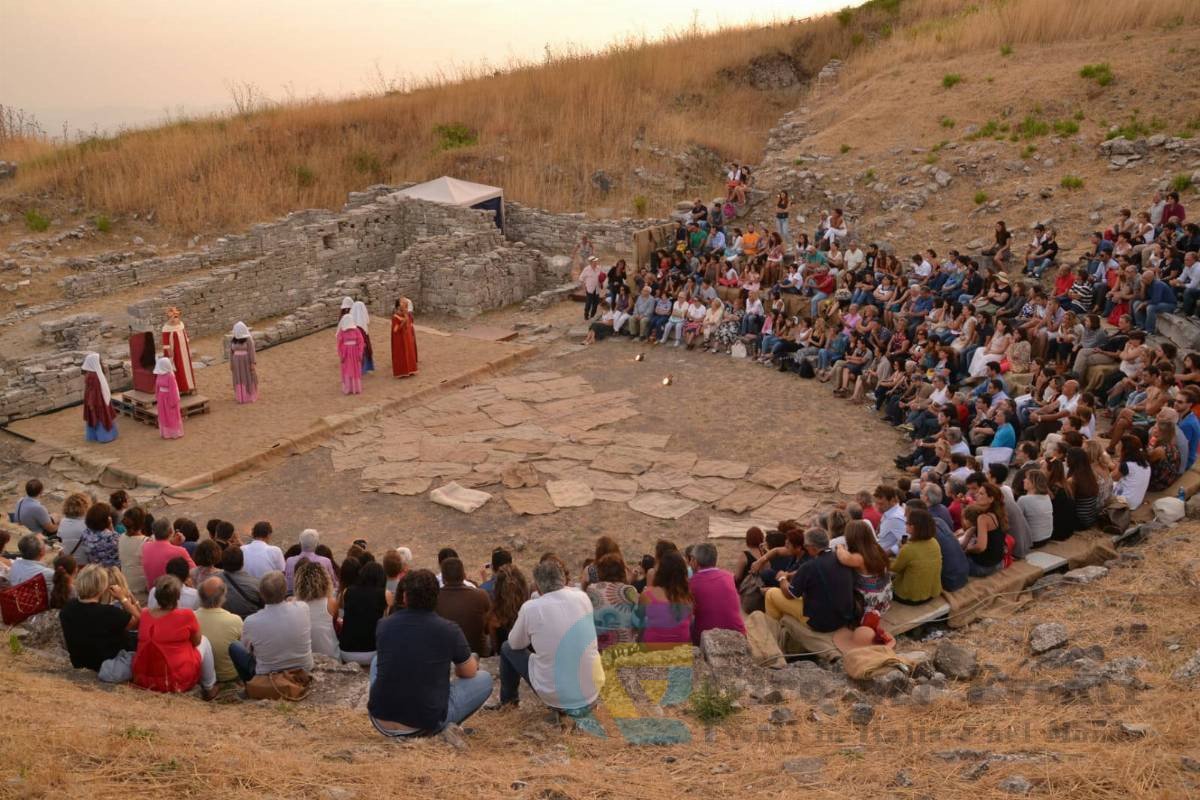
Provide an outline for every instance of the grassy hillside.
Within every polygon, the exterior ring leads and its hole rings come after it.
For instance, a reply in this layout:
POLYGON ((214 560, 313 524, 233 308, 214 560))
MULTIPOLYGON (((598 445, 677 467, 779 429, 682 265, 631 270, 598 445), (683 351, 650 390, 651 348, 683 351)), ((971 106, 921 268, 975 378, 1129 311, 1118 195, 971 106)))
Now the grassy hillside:
POLYGON ((151 211, 165 232, 176 234, 230 230, 301 207, 339 207, 347 192, 371 183, 429 179, 445 173, 504 186, 513 199, 558 210, 600 210, 615 215, 663 212, 685 192, 709 192, 720 184, 715 168, 723 158, 755 162, 761 157, 767 131, 782 112, 797 105, 804 87, 755 88, 755 68, 784 69, 806 81, 834 56, 848 61, 843 85, 881 74, 897 63, 934 61, 977 50, 1104 36, 1112 49, 1138 29, 1191 26, 1200 21, 1200 4, 1190 0, 1070 0, 873 0, 862 6, 818 19, 763 28, 733 28, 714 33, 680 33, 658 43, 622 42, 601 53, 559 52, 540 63, 351 100, 275 106, 57 147, 43 141, 0 138, 0 157, 22 161, 21 175, 0 188, 0 201, 11 210, 121 217, 151 211), (606 192, 590 180, 598 169, 615 178, 615 186, 606 192))

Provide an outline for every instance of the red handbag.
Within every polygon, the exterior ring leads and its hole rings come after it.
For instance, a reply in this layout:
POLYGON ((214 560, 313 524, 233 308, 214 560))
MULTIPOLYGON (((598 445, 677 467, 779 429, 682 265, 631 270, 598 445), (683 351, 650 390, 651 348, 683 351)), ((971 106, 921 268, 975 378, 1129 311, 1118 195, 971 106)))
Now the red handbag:
POLYGON ((13 626, 20 623, 32 616, 49 608, 48 589, 43 575, 38 575, 20 584, 0 591, 0 617, 5 625, 13 626))

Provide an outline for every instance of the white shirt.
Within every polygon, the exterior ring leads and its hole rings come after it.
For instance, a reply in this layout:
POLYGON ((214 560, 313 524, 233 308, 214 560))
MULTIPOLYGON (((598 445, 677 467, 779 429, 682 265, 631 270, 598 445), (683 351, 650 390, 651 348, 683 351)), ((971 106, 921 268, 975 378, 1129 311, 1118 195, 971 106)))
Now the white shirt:
MULTIPOLYGON (((177 607, 181 609, 185 609, 196 610, 200 608, 200 604, 197 590, 191 587, 185 585, 181 587, 181 592, 177 607)), ((159 608, 156 598, 155 589, 151 588, 149 593, 147 606, 150 610, 159 608)))
POLYGON ((285 561, 282 551, 279 547, 271 545, 265 541, 255 539, 241 547, 244 560, 244 571, 256 578, 262 578, 268 571, 285 571, 285 561))
POLYGON ((1080 395, 1077 393, 1068 399, 1064 394, 1060 394, 1058 400, 1058 407, 1060 412, 1064 411, 1070 414, 1074 414, 1078 406, 1080 395))
POLYGON ((1128 474, 1123 476, 1114 486, 1113 495, 1126 498, 1130 512, 1137 509, 1142 503, 1147 492, 1151 474, 1150 468, 1140 466, 1133 461, 1125 462, 1125 466, 1128 474))
POLYGON ((960 441, 951 446, 951 454, 958 453, 969 456, 971 455, 970 448, 967 443, 963 441, 960 441))
POLYGON ((865 253, 859 248, 855 248, 846 252, 844 258, 845 267, 849 270, 854 271, 865 262, 865 253))
POLYGON ((753 315, 762 316, 764 313, 763 305, 760 299, 747 302, 744 312, 748 315, 753 315))
POLYGON ((932 265, 927 261, 924 260, 914 268, 914 273, 920 277, 929 277, 932 272, 932 265))
POLYGON ((1186 288, 1196 288, 1200 280, 1200 260, 1196 260, 1191 266, 1185 266, 1180 275, 1180 279, 1186 288))
POLYGON ((897 504, 882 514, 877 540, 881 547, 893 556, 898 554, 901 543, 901 538, 906 534, 906 526, 905 507, 901 504, 897 504))
POLYGON ((566 587, 528 601, 521 607, 508 637, 509 644, 513 649, 533 648, 529 661, 529 681, 541 700, 552 707, 571 710, 584 707, 595 702, 604 683, 604 675, 598 651, 591 602, 585 593, 577 589, 566 587), (560 650, 562 659, 570 659, 559 664, 560 650))
POLYGON ((40 562, 18 558, 13 560, 9 575, 10 586, 16 586, 29 580, 39 574, 43 575, 45 579, 47 592, 52 589, 54 573, 53 569, 40 562))

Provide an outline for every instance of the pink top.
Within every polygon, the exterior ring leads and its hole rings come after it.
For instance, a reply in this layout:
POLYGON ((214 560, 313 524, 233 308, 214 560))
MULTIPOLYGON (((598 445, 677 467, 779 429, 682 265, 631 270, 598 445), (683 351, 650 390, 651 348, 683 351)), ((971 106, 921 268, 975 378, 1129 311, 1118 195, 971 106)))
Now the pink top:
POLYGON ((142 562, 147 587, 152 588, 157 578, 164 574, 167 562, 176 557, 182 557, 186 559, 190 571, 195 565, 188 553, 183 547, 172 544, 167 540, 161 540, 148 539, 142 546, 142 562))
POLYGON ((691 627, 693 612, 691 604, 679 604, 659 599, 649 590, 644 593, 647 602, 644 608, 644 629, 642 641, 646 643, 689 643, 691 639, 691 627))
POLYGON ((731 573, 715 567, 698 570, 690 580, 690 587, 695 601, 692 634, 693 643, 699 645, 702 632, 712 629, 730 629, 745 634, 745 626, 740 611, 740 599, 731 573))

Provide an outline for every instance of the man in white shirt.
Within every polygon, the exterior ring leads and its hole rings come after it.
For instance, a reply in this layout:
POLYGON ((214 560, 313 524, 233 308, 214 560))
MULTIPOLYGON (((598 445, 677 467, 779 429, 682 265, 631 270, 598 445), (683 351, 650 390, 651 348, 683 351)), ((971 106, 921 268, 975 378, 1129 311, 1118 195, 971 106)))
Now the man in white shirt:
POLYGON ((42 562, 45 555, 45 544, 41 537, 33 532, 21 537, 18 543, 19 558, 13 560, 8 576, 10 586, 16 586, 40 575, 44 576, 47 592, 51 589, 53 584, 54 570, 42 562))
POLYGON ((882 483, 875 490, 873 494, 874 503, 881 516, 877 540, 881 547, 892 556, 897 555, 901 546, 903 538, 906 534, 906 525, 905 506, 899 502, 899 493, 896 488, 882 483))
POLYGON ((599 292, 601 271, 598 258, 591 256, 580 273, 579 280, 585 293, 584 316, 585 321, 589 320, 597 313, 600 297, 599 292))
POLYGON ((604 683, 604 675, 598 651, 592 604, 584 592, 567 586, 560 566, 553 561, 544 561, 534 568, 533 577, 539 596, 522 605, 506 642, 501 646, 500 703, 517 705, 521 678, 525 678, 541 700, 551 707, 568 712, 587 708, 595 702, 604 683))
POLYGON ((309 609, 305 603, 286 601, 287 583, 283 573, 274 571, 263 575, 258 592, 266 607, 245 619, 240 642, 233 642, 228 649, 230 657, 242 681, 250 681, 254 676, 292 669, 312 670, 313 666, 309 609))
POLYGON ((857 241, 852 241, 844 255, 844 262, 846 270, 851 272, 855 272, 862 266, 865 261, 866 256, 857 241))
POLYGON ((244 560, 244 572, 256 578, 260 578, 269 571, 285 571, 285 561, 282 550, 276 546, 269 544, 269 539, 273 532, 271 524, 265 521, 261 521, 254 524, 252 531, 252 541, 241 547, 244 560))

